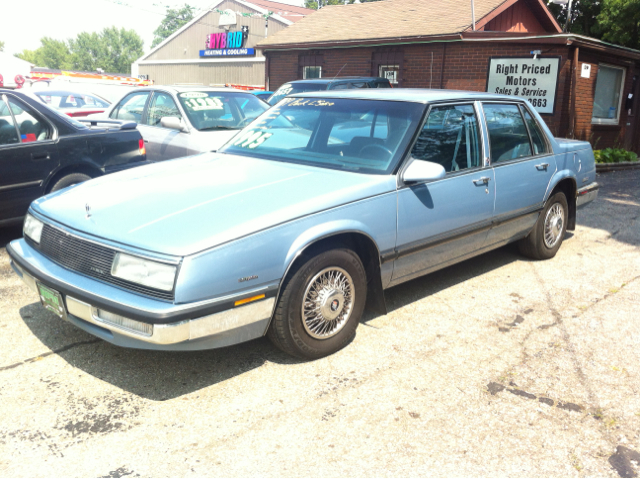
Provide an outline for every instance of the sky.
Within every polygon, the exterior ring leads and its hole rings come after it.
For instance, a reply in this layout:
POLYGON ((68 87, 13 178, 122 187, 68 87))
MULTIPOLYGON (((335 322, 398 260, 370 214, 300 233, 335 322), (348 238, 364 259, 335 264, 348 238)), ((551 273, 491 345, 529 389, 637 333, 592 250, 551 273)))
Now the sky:
MULTIPOLYGON (((165 6, 178 7, 186 3, 199 9, 205 9, 212 4, 214 0, 184 0, 180 1, 166 0, 29 0, 27 9, 22 1, 12 0, 2 0, 2 20, 0 30, 0 40, 5 42, 4 51, 11 54, 20 52, 24 49, 34 50, 40 46, 40 39, 46 36, 61 40, 73 38, 80 32, 97 32, 107 27, 115 26, 119 28, 134 29, 143 39, 145 52, 149 51, 153 36, 153 31, 157 28, 164 16, 165 6)), ((303 6, 304 0, 279 0, 279 2, 291 5, 303 6)))

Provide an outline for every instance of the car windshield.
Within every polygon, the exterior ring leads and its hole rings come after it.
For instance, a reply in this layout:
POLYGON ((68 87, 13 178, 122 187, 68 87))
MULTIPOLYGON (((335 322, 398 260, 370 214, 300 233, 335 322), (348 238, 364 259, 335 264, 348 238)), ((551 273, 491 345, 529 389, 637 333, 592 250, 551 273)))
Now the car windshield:
POLYGON ((178 98, 192 125, 199 131, 230 130, 241 129, 268 109, 269 105, 250 94, 238 92, 202 91, 191 91, 178 94, 178 98))
POLYGON ((274 105, 284 98, 292 94, 326 90, 328 85, 325 83, 297 83, 293 84, 289 83, 283 85, 267 100, 270 105, 274 105))
POLYGON ((376 174, 389 174, 402 156, 419 124, 425 108, 421 103, 342 99, 296 98, 285 99, 246 128, 219 151, 226 153, 286 162, 305 164, 321 167, 376 174))
POLYGON ((110 104, 106 101, 95 96, 80 93, 60 92, 54 92, 40 91, 35 94, 46 104, 55 109, 64 109, 68 108, 77 109, 104 109, 108 108, 110 104))

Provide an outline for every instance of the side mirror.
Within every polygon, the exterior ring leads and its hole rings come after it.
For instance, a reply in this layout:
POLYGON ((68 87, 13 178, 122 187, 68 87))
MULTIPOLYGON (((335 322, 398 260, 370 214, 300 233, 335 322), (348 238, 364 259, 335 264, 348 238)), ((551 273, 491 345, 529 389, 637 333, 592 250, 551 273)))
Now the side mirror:
POLYGON ((411 162, 402 175, 402 180, 406 183, 412 183, 435 180, 445 178, 446 172, 443 166, 439 164, 427 161, 418 160, 411 158, 411 162))
POLYGON ((188 130, 180 118, 174 117, 162 117, 160 122, 163 127, 185 132, 188 130))

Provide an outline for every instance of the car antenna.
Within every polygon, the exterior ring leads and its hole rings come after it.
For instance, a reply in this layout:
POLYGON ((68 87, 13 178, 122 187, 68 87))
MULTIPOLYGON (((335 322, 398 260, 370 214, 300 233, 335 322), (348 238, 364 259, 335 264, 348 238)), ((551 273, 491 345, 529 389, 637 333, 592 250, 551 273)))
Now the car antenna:
POLYGON ((334 81, 338 76, 343 69, 347 66, 347 64, 346 62, 343 66, 334 77, 331 81, 330 83, 334 81))

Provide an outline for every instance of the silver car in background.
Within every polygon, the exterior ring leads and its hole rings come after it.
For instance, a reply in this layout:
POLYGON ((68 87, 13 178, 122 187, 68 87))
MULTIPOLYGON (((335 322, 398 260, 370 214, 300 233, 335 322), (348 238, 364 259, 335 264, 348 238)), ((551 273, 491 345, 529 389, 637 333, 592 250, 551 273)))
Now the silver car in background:
POLYGON ((148 160, 158 161, 182 157, 203 152, 215 151, 233 137, 236 133, 269 108, 268 104, 258 99, 252 94, 238 90, 221 88, 166 86, 158 86, 137 89, 125 95, 102 114, 90 115, 87 119, 111 119, 135 121, 144 140, 148 160))

